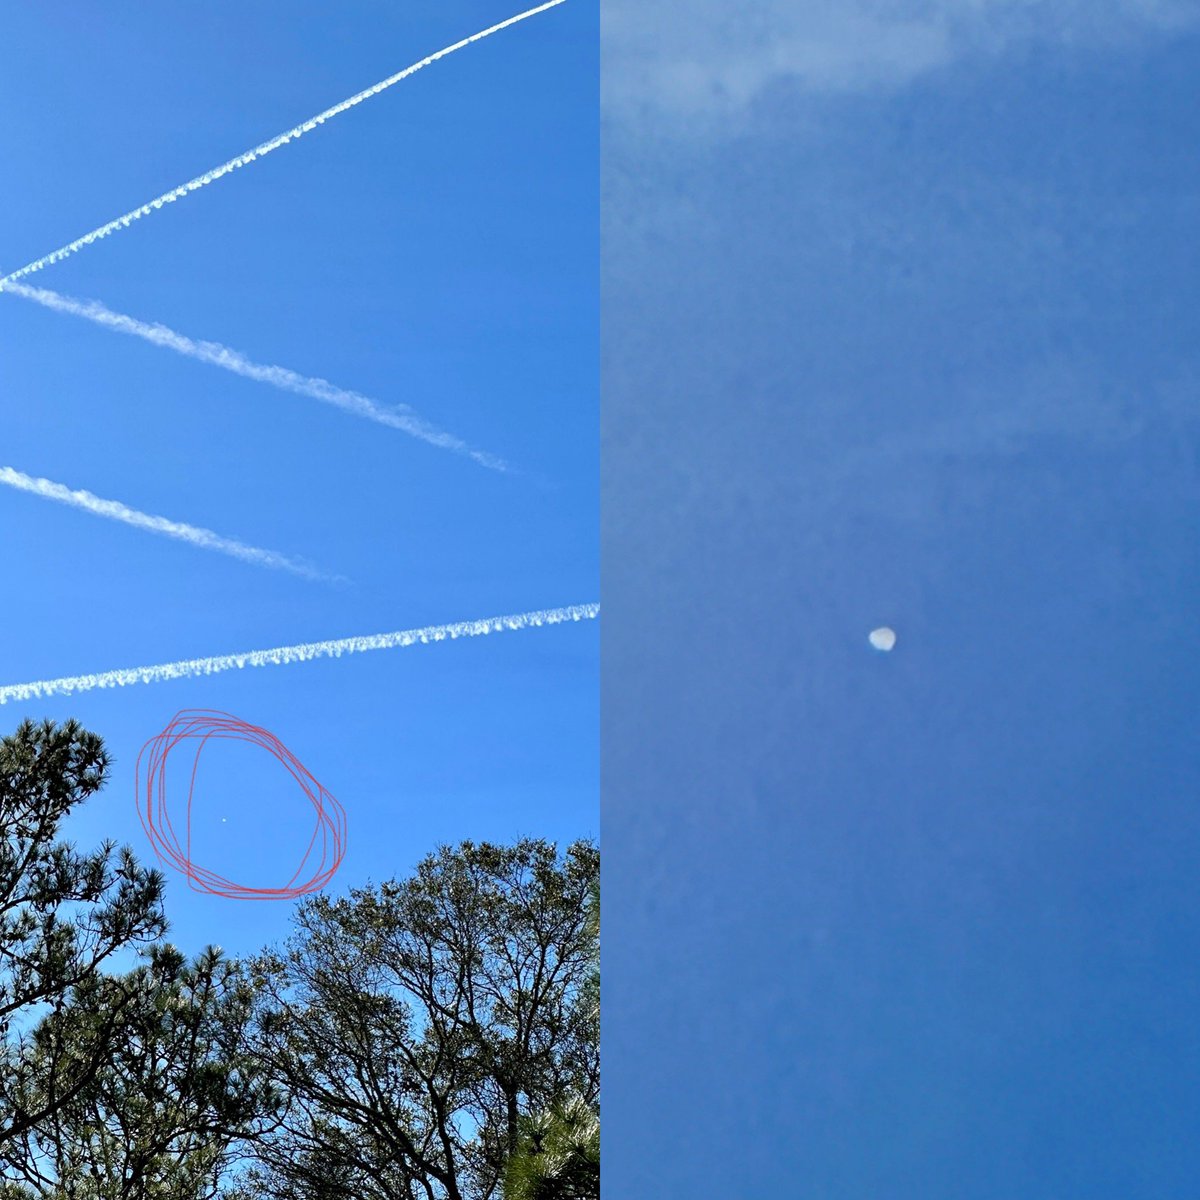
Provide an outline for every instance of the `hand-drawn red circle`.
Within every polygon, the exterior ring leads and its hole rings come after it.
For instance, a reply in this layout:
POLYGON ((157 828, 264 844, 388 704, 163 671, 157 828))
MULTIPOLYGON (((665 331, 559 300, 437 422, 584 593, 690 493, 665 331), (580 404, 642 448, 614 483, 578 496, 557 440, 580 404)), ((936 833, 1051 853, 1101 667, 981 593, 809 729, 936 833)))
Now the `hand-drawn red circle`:
POLYGON ((144 745, 136 762, 135 781, 139 818, 160 862, 172 865, 185 875, 194 889, 229 898, 253 900, 292 899, 325 887, 341 864, 345 852, 346 816, 341 805, 273 734, 229 714, 213 710, 181 710, 163 730, 144 745), (191 815, 196 773, 202 751, 211 739, 248 741, 269 751, 296 780, 316 813, 316 824, 306 852, 291 879, 280 888, 259 888, 239 885, 191 861, 191 815), (198 742, 190 771, 185 839, 181 846, 167 809, 166 772, 168 753, 185 740, 198 742), (309 867, 319 844, 321 859, 305 882, 296 882, 309 867), (146 772, 144 786, 141 778, 144 760, 146 772))

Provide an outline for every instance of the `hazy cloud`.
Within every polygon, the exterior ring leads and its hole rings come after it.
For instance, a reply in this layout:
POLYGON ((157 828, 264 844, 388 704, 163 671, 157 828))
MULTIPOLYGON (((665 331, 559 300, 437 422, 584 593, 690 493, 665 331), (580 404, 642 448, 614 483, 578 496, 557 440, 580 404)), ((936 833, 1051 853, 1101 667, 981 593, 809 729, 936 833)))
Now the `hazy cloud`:
POLYGON ((1191 0, 747 0, 735 6, 722 0, 694 0, 677 8, 644 0, 605 0, 602 19, 604 62, 602 89, 606 115, 619 122, 669 124, 678 132, 703 132, 738 119, 762 92, 781 83, 817 94, 834 94, 897 86, 970 55, 995 54, 1020 43, 1041 40, 1083 46, 1118 44, 1152 33, 1180 30, 1200 20, 1200 7, 1191 0))

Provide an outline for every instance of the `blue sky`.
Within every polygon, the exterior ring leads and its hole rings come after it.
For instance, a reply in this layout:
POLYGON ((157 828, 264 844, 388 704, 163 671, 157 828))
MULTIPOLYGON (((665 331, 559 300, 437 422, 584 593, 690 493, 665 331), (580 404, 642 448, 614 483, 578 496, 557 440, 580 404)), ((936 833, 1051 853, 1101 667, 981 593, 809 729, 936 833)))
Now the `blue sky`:
POLYGON ((605 11, 603 380, 606 1179, 615 1196, 806 1196, 813 1200, 1157 1197, 1189 1194, 1196 1178, 1200 918, 1195 595, 1199 584, 1197 362, 1200 29, 1193 6, 1144 3, 765 3, 650 7, 612 0, 605 11), (872 651, 866 634, 886 622, 899 634, 891 655, 872 651))
MULTIPOLYGON (((596 13, 572 2, 452 55, 296 142, 27 280, 334 383, 417 413, 518 468, 507 476, 319 403, 273 390, 10 297, 0 297, 0 365, 5 465, 293 556, 352 582, 333 586, 263 569, 0 488, 5 584, 0 605, 0 682, 16 682, 585 602, 597 599, 596 13)), ((151 857, 134 813, 133 768, 139 747, 183 707, 222 708, 274 731, 348 809, 349 851, 335 888, 403 873, 440 841, 541 835, 560 841, 597 834, 597 626, 590 623, 3 707, 0 720, 75 716, 104 736, 116 760, 111 785, 70 827, 83 845, 109 835, 151 857)), ((415 9, 387 4, 129 5, 102 14, 91 5, 56 3, 7 12, 3 24, 13 60, 0 83, 7 116, 0 137, 6 172, 3 270, 12 270, 456 40, 520 11, 491 1, 415 9)), ((268 759, 207 750, 194 815, 197 858, 251 885, 280 883, 290 875, 311 820, 268 759)), ((174 879, 167 893, 174 940, 191 952, 210 942, 245 951, 285 932, 288 904, 244 904, 195 895, 174 879)))

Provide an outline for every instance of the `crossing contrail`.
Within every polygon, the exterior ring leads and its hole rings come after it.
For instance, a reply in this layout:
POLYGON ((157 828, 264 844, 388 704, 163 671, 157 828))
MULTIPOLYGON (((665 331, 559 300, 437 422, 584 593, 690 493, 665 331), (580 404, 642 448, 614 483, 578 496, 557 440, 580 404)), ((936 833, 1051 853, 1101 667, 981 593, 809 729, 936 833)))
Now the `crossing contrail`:
POLYGON ((131 224, 158 209, 204 187, 240 167, 247 165, 311 131, 325 122, 389 88, 434 62, 506 28, 558 5, 566 0, 548 0, 548 2, 527 10, 448 46, 430 55, 285 132, 103 225, 0 279, 0 287, 55 263, 131 224))
POLYGON ((135 510, 118 501, 102 499, 87 491, 71 489, 61 484, 43 478, 33 477, 7 466, 0 466, 0 483, 31 494, 78 508, 97 516, 104 517, 187 543, 198 548, 216 551, 257 566, 288 571, 309 579, 329 581, 329 577, 324 575, 311 566, 273 551, 251 546, 208 530, 135 510))
POLYGON ((591 603, 470 621, 425 627, 390 633, 295 645, 214 657, 10 685, 0 687, 0 704, 97 689, 174 680, 212 674, 236 668, 281 665, 343 655, 543 626, 597 618, 599 614, 599 603, 591 603))
POLYGON ((47 289, 9 282, 2 291, 31 301, 53 311, 79 317, 110 330, 136 337, 192 359, 222 368, 242 377, 336 406, 347 412, 404 432, 429 444, 464 455, 493 470, 504 471, 508 469, 503 459, 471 447, 457 437, 432 426, 404 404, 388 408, 359 393, 341 388, 321 378, 307 377, 284 367, 253 362, 237 351, 216 342, 195 340, 157 323, 148 323, 110 309, 98 301, 77 299, 47 289))

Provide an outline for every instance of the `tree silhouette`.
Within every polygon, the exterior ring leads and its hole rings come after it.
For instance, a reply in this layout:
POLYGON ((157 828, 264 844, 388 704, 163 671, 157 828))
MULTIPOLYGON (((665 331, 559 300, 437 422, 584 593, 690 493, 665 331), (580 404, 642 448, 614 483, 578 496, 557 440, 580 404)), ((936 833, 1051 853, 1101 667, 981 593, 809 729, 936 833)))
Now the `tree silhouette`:
POLYGON ((36 1081, 26 1047, 29 1026, 43 1014, 60 1012, 73 991, 96 987, 104 966, 122 949, 140 946, 162 935, 166 927, 161 905, 163 882, 159 873, 141 868, 130 851, 108 840, 92 853, 82 853, 58 836, 61 823, 77 806, 104 786, 109 764, 102 740, 73 721, 60 725, 24 721, 13 735, 0 739, 0 1056, 0 1159, 34 1127, 55 1115, 112 1059, 132 997, 120 991, 110 995, 107 1008, 57 1052, 38 1061, 36 1081))
POLYGON ((510 847, 465 842, 424 859, 411 879, 355 890, 348 899, 311 898, 299 910, 296 935, 283 953, 263 956, 254 965, 262 992, 257 1051, 291 1101, 281 1129, 263 1142, 255 1194, 291 1200, 344 1197, 360 1200, 484 1200, 499 1194, 506 1164, 518 1147, 523 1119, 578 1091, 591 1103, 598 1083, 589 1006, 581 1005, 595 957, 588 898, 598 871, 598 852, 589 843, 576 843, 560 858, 551 844, 526 839, 510 847))

